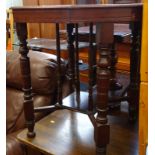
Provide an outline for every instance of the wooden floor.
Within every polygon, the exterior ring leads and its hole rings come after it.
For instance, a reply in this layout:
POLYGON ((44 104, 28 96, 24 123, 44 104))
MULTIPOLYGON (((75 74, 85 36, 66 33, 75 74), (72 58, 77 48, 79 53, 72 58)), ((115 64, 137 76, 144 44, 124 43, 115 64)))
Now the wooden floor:
MULTIPOLYGON (((67 110, 59 110, 42 119, 39 123, 37 123, 35 127, 36 133, 36 137, 32 140, 26 138, 26 131, 22 132, 18 137, 21 141, 26 143, 29 146, 38 150, 39 149, 42 153, 46 154, 63 155, 95 155, 95 147, 93 137, 93 127, 88 118, 87 115, 75 112, 74 113, 67 110)), ((138 155, 138 139, 137 124, 131 124, 128 122, 127 107, 127 103, 124 102, 121 106, 121 112, 119 109, 112 112, 108 115, 110 127, 110 143, 107 149, 107 155, 138 155)))

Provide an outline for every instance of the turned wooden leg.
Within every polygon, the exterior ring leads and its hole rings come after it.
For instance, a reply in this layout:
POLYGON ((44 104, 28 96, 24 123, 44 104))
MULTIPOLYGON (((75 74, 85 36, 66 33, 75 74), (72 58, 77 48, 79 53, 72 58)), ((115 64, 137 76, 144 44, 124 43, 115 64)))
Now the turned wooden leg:
POLYGON ((116 67, 117 59, 118 59, 115 47, 115 42, 114 42, 111 47, 110 54, 111 57, 110 68, 111 77, 110 82, 110 90, 118 90, 122 88, 122 85, 117 81, 116 76, 116 67))
POLYGON ((110 49, 114 39, 113 36, 113 24, 111 23, 99 23, 98 22, 96 32, 97 30, 96 36, 96 40, 99 53, 99 60, 97 63, 97 97, 96 108, 97 114, 96 119, 95 134, 95 138, 97 155, 100 154, 105 154, 106 152, 106 147, 109 142, 110 132, 110 126, 106 123, 108 123, 107 115, 108 101, 108 93, 110 82, 110 73, 109 69, 110 63, 110 49))
POLYGON ((80 85, 79 70, 79 39, 78 34, 79 36, 78 31, 78 24, 75 24, 75 81, 76 89, 76 93, 77 107, 80 108, 80 85))
POLYGON ((26 23, 17 23, 16 26, 18 38, 20 42, 20 46, 19 51, 21 55, 20 60, 20 65, 22 78, 23 82, 24 100, 24 111, 26 122, 26 123, 28 130, 27 136, 31 138, 35 136, 34 127, 35 123, 34 114, 34 110, 32 94, 31 89, 32 91, 31 84, 30 67, 30 61, 28 56, 27 56, 29 51, 27 45, 26 38, 27 40, 27 27, 26 23))
POLYGON ((106 146, 109 142, 109 137, 110 131, 109 133, 110 128, 108 124, 106 123, 108 122, 107 117, 107 112, 108 98, 109 80, 110 75, 108 67, 109 65, 109 48, 101 45, 99 45, 100 56, 99 61, 97 64, 98 68, 97 66, 97 103, 96 107, 97 113, 96 121, 95 136, 97 150, 97 154, 106 152, 106 146))
POLYGON ((89 111, 93 111, 93 81, 94 83, 93 79, 94 81, 93 74, 93 51, 94 53, 93 48, 93 23, 90 23, 89 28, 89 51, 88 56, 89 72, 89 76, 88 74, 89 78, 88 83, 89 83, 88 88, 89 95, 88 96, 88 109, 89 111))
POLYGON ((57 58, 57 63, 58 67, 57 72, 57 85, 58 93, 57 100, 60 105, 62 105, 62 90, 61 75, 61 57, 60 42, 59 25, 60 24, 56 23, 56 44, 57 58))
POLYGON ((67 36, 68 48, 69 56, 68 60, 69 58, 68 63, 68 78, 70 87, 70 91, 73 92, 74 88, 73 89, 73 84, 75 84, 75 69, 74 71, 75 67, 75 52, 73 43, 74 41, 74 37, 73 32, 74 24, 67 24, 67 36))
POLYGON ((130 54, 130 83, 128 91, 129 101, 129 120, 132 121, 136 120, 138 112, 139 93, 140 81, 140 43, 141 37, 140 39, 141 33, 141 27, 139 22, 133 22, 135 23, 131 23, 132 37, 132 46, 130 54))

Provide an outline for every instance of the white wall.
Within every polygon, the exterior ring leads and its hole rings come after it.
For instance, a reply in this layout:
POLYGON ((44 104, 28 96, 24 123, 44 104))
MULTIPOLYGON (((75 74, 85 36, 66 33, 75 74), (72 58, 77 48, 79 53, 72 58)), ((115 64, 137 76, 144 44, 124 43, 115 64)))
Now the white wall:
POLYGON ((21 0, 6 0, 6 9, 7 9, 13 6, 22 6, 23 5, 23 1, 21 0))

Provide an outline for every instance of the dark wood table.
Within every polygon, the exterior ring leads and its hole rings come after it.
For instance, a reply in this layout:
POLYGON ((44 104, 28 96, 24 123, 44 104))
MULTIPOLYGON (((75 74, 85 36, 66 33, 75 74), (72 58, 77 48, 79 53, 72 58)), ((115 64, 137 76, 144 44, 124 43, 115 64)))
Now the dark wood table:
MULTIPOLYGON (((109 56, 113 49, 113 30, 112 32, 113 23, 131 23, 132 43, 130 61, 130 82, 127 93, 129 105, 129 112, 130 120, 134 120, 136 117, 139 98, 139 88, 140 76, 139 72, 140 62, 140 49, 141 31, 142 5, 140 2, 135 4, 127 4, 85 5, 69 5, 26 7, 16 7, 12 8, 15 22, 16 22, 17 34, 20 41, 20 47, 19 51, 21 55, 20 62, 21 60, 21 70, 23 77, 24 99, 24 109, 28 130, 27 135, 29 138, 29 145, 34 140, 35 142, 35 132, 34 127, 35 123, 34 112, 37 112, 49 109, 67 109, 84 113, 88 115, 94 127, 94 138, 96 146, 96 154, 102 154, 106 152, 106 147, 109 142, 110 128, 108 123, 107 114, 108 93, 110 82, 110 75, 109 68, 111 60, 109 56), (30 68, 29 59, 27 55, 29 51, 27 45, 26 38, 27 40, 27 27, 26 23, 56 23, 56 42, 58 70, 57 74, 58 80, 57 84, 58 86, 58 102, 55 106, 38 108, 36 109, 33 108, 33 101, 31 93, 31 87, 30 68), (82 23, 81 22, 89 24, 89 29, 90 33, 89 40, 89 89, 87 97, 88 99, 87 106, 87 110, 84 112, 80 109, 81 94, 79 90, 79 71, 77 66, 78 62, 78 23, 82 23), (67 24, 68 46, 69 59, 68 72, 68 80, 70 84, 70 89, 76 92, 76 97, 73 92, 69 97, 74 99, 69 101, 77 101, 76 107, 68 107, 63 105, 61 83, 60 50, 61 52, 60 45, 59 23, 63 23, 67 24), (96 23, 97 27, 96 38, 97 36, 97 45, 100 55, 99 61, 97 63, 97 80, 96 84, 97 90, 97 100, 95 106, 93 103, 93 96, 92 77, 94 73, 93 70, 93 62, 91 61, 93 56, 93 24, 96 23), (75 25, 75 39, 73 37, 73 25, 75 25), (74 40, 75 40, 75 48, 73 44, 74 40), (73 86, 73 85, 75 85, 75 90, 73 86), (96 115, 94 115, 96 111, 96 115)), ((36 138, 40 134, 36 133, 36 138)), ((24 141, 20 138, 21 141, 24 141)))

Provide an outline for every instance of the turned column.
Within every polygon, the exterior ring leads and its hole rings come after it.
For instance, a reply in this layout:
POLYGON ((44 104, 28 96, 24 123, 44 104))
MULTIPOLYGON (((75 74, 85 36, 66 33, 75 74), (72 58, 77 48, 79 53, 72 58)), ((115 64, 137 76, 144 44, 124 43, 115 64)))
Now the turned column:
POLYGON ((140 81, 140 54, 141 48, 140 44, 141 40, 141 23, 139 22, 132 22, 130 25, 130 26, 132 33, 132 45, 130 55, 130 81, 129 88, 127 93, 129 97, 129 119, 130 121, 134 121, 137 117, 138 113, 139 93, 140 81))
POLYGON ((29 49, 28 51, 27 43, 26 38, 27 40, 27 27, 26 23, 17 23, 16 26, 18 38, 20 42, 20 44, 19 53, 21 54, 20 61, 20 65, 22 78, 23 82, 24 100, 24 111, 26 122, 26 123, 28 130, 27 136, 31 138, 35 136, 34 127, 35 123, 34 112, 33 100, 32 95, 31 78, 30 67, 30 61, 28 55, 29 49))
POLYGON ((109 69, 110 63, 110 55, 109 57, 111 46, 111 42, 113 42, 113 31, 108 31, 110 33, 107 33, 107 30, 109 30, 110 27, 111 29, 111 24, 105 23, 104 23, 97 24, 97 35, 96 33, 97 39, 97 43, 99 54, 99 60, 97 64, 97 98, 96 109, 97 113, 95 131, 95 139, 97 151, 97 154, 101 154, 106 153, 106 147, 109 142, 110 132, 110 128, 108 124, 107 114, 108 102, 108 93, 110 81, 110 73, 109 69))
POLYGON ((74 47, 73 43, 74 41, 74 37, 73 32, 74 24, 67 24, 67 36, 68 48, 67 46, 69 54, 68 59, 69 59, 68 62, 68 77, 70 88, 71 93, 74 89, 73 86, 73 85, 75 82, 75 69, 74 71, 75 67, 75 58, 74 47))
POLYGON ((93 47, 93 23, 90 23, 89 28, 89 51, 88 56, 89 72, 89 77, 88 84, 89 82, 88 89, 89 94, 88 97, 88 109, 89 111, 93 111, 93 101, 94 103, 93 98, 93 85, 94 79, 93 75, 94 77, 93 73, 94 69, 93 66, 94 68, 93 63, 94 63, 93 60, 93 55, 94 57, 93 52, 94 52, 93 47))
POLYGON ((97 112, 96 122, 95 141, 96 139, 97 152, 105 152, 106 150, 106 146, 109 142, 109 127, 107 118, 108 94, 110 73, 108 68, 109 64, 109 49, 107 46, 103 46, 101 43, 99 46, 100 56, 99 61, 97 64, 97 102, 96 108, 97 112))
POLYGON ((76 98, 78 106, 79 108, 80 106, 80 85, 79 70, 79 39, 78 34, 79 36, 78 31, 78 24, 75 24, 75 78, 76 92, 76 98))
POLYGON ((57 71, 57 88, 58 92, 57 90, 58 93, 57 100, 60 105, 62 105, 62 89, 61 74, 61 55, 60 42, 60 38, 59 25, 60 24, 56 23, 56 45, 57 59, 57 66, 58 64, 57 71))
POLYGON ((116 66, 118 58, 117 55, 115 44, 115 39, 114 42, 112 44, 110 52, 111 59, 110 66, 111 79, 110 80, 110 90, 118 90, 122 88, 122 85, 117 81, 116 76, 116 66))

